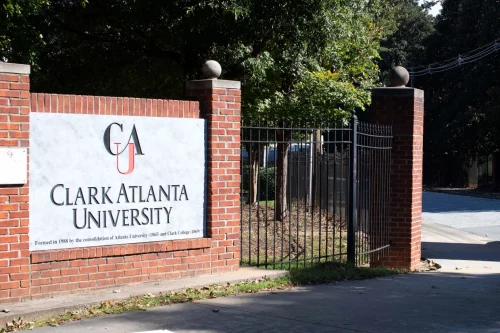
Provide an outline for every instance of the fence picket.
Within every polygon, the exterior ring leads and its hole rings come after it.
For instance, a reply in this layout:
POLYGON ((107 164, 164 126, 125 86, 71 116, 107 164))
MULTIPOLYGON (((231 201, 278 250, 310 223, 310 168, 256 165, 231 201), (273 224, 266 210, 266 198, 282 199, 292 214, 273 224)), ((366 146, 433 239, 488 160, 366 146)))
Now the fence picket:
POLYGON ((363 123, 354 119, 347 127, 341 122, 327 122, 325 126, 313 127, 304 122, 293 126, 284 120, 259 122, 255 120, 241 129, 242 141, 241 175, 242 179, 241 242, 241 265, 281 268, 332 261, 366 264, 373 258, 386 255, 388 246, 388 224, 390 196, 390 171, 392 140, 391 127, 363 123), (252 168, 252 156, 257 156, 258 168, 252 168), (254 191, 256 198, 255 203, 250 196, 254 191), (252 178, 257 176, 256 189, 252 178), (277 160, 287 158, 286 163, 277 160), (277 213, 276 208, 283 210, 277 213))

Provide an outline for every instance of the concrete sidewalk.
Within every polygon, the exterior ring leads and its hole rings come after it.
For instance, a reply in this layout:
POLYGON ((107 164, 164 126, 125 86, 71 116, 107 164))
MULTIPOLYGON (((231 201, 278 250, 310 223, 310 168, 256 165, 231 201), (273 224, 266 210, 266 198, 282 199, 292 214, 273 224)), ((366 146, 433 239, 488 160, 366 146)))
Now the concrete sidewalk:
POLYGON ((178 280, 160 281, 154 283, 150 283, 117 287, 89 292, 82 294, 75 294, 45 299, 35 300, 18 303, 0 305, 0 309, 8 309, 9 313, 0 312, 0 329, 4 327, 6 323, 22 317, 27 321, 44 318, 80 309, 106 301, 117 301, 126 299, 132 296, 142 296, 149 293, 156 294, 160 292, 176 291, 186 288, 194 288, 213 284, 230 282, 233 283, 249 280, 253 280, 261 278, 265 276, 270 278, 282 276, 288 272, 280 270, 269 270, 254 268, 240 268, 239 271, 221 274, 186 278, 178 280))
POLYGON ((427 222, 423 222, 423 231, 422 254, 426 259, 431 259, 439 263, 443 267, 439 270, 443 272, 475 274, 500 274, 500 241, 498 241, 479 236, 443 225, 427 222))
POLYGON ((64 324, 58 327, 46 327, 33 330, 37 333, 62 332, 69 333, 92 332, 123 333, 166 330, 177 333, 224 332, 337 332, 341 333, 356 332, 433 332, 465 332, 469 333, 500 332, 500 305, 498 301, 500 282, 498 276, 439 273, 421 273, 374 280, 345 282, 336 284, 301 287, 275 294, 266 292, 160 307, 144 311, 127 313, 64 324))
POLYGON ((162 332, 232 332, 380 332, 439 332, 496 333, 500 331, 500 269, 498 265, 500 250, 491 240, 440 225, 424 223, 424 255, 443 265, 439 272, 411 274, 365 281, 353 281, 313 286, 306 286, 277 293, 264 292, 161 307, 148 310, 67 323, 57 327, 46 327, 33 330, 38 333, 53 332, 75 333, 80 332, 98 332, 117 333, 157 331, 162 332))

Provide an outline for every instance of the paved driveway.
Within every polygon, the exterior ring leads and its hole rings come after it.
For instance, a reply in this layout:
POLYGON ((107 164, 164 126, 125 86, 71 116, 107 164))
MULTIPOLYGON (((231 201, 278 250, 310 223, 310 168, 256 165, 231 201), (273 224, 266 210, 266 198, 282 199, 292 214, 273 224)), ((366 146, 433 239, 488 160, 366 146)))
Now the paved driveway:
POLYGON ((494 240, 500 241, 500 200, 446 194, 429 192, 423 192, 423 221, 444 225, 494 240))

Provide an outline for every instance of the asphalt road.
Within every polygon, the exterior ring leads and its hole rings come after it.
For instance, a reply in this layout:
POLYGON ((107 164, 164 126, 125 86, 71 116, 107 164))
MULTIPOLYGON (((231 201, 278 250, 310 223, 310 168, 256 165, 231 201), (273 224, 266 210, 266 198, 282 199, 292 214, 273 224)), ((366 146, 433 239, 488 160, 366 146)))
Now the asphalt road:
POLYGON ((423 192, 423 212, 422 216, 424 221, 443 225, 491 239, 500 241, 500 200, 446 194, 429 192, 423 192))

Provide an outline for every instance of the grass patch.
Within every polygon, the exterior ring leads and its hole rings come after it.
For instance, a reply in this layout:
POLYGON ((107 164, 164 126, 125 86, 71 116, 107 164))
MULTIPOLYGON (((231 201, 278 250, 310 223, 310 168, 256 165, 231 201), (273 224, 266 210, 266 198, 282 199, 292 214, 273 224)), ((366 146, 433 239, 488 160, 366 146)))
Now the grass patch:
POLYGON ((406 270, 381 267, 358 267, 346 264, 334 262, 326 262, 305 268, 299 267, 290 269, 289 281, 294 285, 315 284, 322 284, 337 281, 369 279, 407 273, 406 270))
POLYGON ((132 311, 143 311, 155 307, 234 295, 267 291, 274 293, 297 286, 326 283, 338 281, 368 279, 406 273, 407 271, 398 269, 382 268, 358 267, 341 263, 327 262, 308 267, 296 266, 291 268, 287 276, 271 279, 265 278, 237 283, 215 284, 198 288, 187 288, 181 291, 161 293, 156 295, 150 294, 132 297, 122 301, 112 302, 105 302, 77 311, 69 312, 53 317, 32 322, 25 321, 21 318, 7 324, 5 328, 1 329, 0 333, 21 331, 44 326, 59 326, 61 323, 132 311))
POLYGON ((265 201, 261 201, 260 200, 259 205, 263 206, 274 207, 275 205, 275 200, 269 200, 267 201, 263 200, 265 201))

